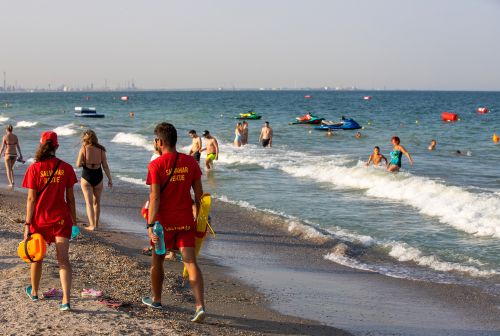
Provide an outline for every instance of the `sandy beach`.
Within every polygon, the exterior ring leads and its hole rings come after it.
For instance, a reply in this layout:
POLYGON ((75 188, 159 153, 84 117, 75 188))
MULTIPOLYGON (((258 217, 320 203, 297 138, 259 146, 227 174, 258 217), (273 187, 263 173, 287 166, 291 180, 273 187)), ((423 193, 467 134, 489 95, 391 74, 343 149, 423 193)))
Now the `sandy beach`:
MULTIPOLYGON (((279 334, 288 335, 488 335, 497 335, 500 328, 498 316, 498 298, 485 294, 474 288, 392 278, 375 273, 356 270, 324 260, 321 256, 327 251, 336 249, 338 241, 308 239, 302 230, 289 231, 282 218, 246 209, 216 200, 212 214, 217 232, 217 239, 209 238, 200 262, 204 275, 209 318, 203 326, 188 322, 193 310, 190 289, 182 284, 180 262, 166 262, 167 274, 163 299, 166 310, 159 312, 143 308, 139 299, 149 293, 149 257, 140 254, 141 248, 147 244, 144 235, 118 232, 116 222, 138 219, 136 203, 140 204, 145 192, 140 191, 125 193, 125 189, 107 193, 103 201, 103 218, 114 218, 114 229, 91 233, 85 232, 71 244, 71 258, 74 270, 73 299, 74 311, 68 315, 57 311, 57 300, 49 299, 34 303, 28 301, 23 291, 24 286, 29 283, 28 267, 18 259, 15 249, 20 240, 25 206, 25 196, 22 192, 2 190, 0 194, 1 256, 2 322, 12 336, 22 331, 31 334, 87 334, 94 331, 103 334, 158 334, 168 330, 170 334, 251 335, 279 334), (81 289, 90 287, 104 291, 106 297, 124 303, 120 308, 106 307, 95 300, 77 298, 81 289), (54 322, 53 316, 65 316, 64 322, 54 322)), ((42 279, 42 291, 60 287, 54 249, 50 247, 42 279)), ((77 203, 81 213, 83 204, 80 197, 77 203)))
MULTIPOLYGON (((3 328, 3 334, 10 335, 24 334, 31 335, 86 335, 90 334, 117 335, 131 334, 136 335, 166 334, 177 335, 264 335, 269 334, 312 335, 350 335, 339 329, 311 321, 281 314, 269 308, 269 300, 250 286, 245 285, 228 274, 229 269, 204 258, 200 261, 205 278, 207 302, 209 317, 204 325, 198 325, 189 322, 193 307, 189 288, 182 284, 180 262, 167 262, 163 300, 166 310, 159 312, 141 306, 140 298, 149 294, 149 257, 139 254, 145 242, 143 237, 113 232, 84 233, 71 244, 70 255, 74 271, 72 295, 73 312, 66 314, 57 310, 58 299, 47 299, 34 303, 28 300, 24 292, 24 286, 29 283, 29 271, 27 265, 18 258, 16 252, 17 244, 22 238, 22 225, 24 217, 25 195, 18 192, 12 192, 2 189, 0 193, 0 254, 2 259, 0 265, 0 299, 2 303, 0 318, 3 328), (81 289, 91 287, 103 291, 106 298, 123 302, 123 306, 119 308, 110 308, 92 299, 78 298, 81 289)), ((41 291, 60 287, 54 247, 51 247, 45 260, 41 287, 41 291)))

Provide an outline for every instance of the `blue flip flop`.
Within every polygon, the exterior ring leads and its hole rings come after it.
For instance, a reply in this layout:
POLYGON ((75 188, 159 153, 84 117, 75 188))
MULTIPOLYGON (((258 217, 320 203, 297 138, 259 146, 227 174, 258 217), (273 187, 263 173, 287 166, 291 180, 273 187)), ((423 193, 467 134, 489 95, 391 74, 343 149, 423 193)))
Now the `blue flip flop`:
POLYGON ((30 294, 32 293, 32 285, 30 285, 25 288, 25 291, 28 297, 33 301, 38 301, 38 296, 30 294))
POLYGON ((163 308, 161 302, 154 302, 152 298, 150 297, 145 297, 143 298, 142 299, 142 303, 152 308, 157 309, 161 309, 163 308))

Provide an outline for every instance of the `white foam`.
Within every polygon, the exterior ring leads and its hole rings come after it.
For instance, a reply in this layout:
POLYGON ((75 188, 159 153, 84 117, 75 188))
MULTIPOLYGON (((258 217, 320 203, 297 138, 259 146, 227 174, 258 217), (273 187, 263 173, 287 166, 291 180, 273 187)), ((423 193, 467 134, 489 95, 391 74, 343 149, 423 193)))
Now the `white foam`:
POLYGON ((39 123, 37 122, 23 121, 19 121, 16 125, 15 127, 18 128, 29 128, 37 125, 39 123))
POLYGON ((375 271, 372 267, 366 264, 362 263, 355 259, 349 257, 334 253, 330 253, 326 255, 325 254, 324 259, 332 261, 338 264, 352 268, 368 271, 375 271))
POLYGON ((442 261, 436 255, 424 255, 419 249, 409 246, 406 243, 393 242, 385 244, 385 247, 390 248, 389 255, 399 261, 404 262, 411 261, 421 266, 444 272, 457 272, 469 274, 475 277, 488 277, 499 273, 494 270, 481 270, 473 266, 463 265, 458 263, 442 261))
POLYGON ((345 166, 349 161, 346 157, 338 156, 313 156, 281 149, 255 149, 249 148, 246 152, 236 151, 229 146, 225 146, 220 156, 219 162, 224 165, 247 164, 258 165, 266 169, 277 169, 297 178, 305 178, 319 182, 334 188, 338 188, 364 190, 367 196, 396 201, 414 207, 424 214, 438 218, 441 222, 467 233, 479 236, 490 236, 500 238, 500 198, 498 194, 488 193, 474 193, 460 187, 452 186, 424 177, 414 176, 408 173, 390 174, 380 169, 366 168, 361 162, 354 166, 345 166))
POLYGON ((111 141, 111 142, 118 143, 126 144, 132 146, 139 147, 149 150, 147 151, 151 151, 153 148, 152 142, 148 140, 145 136, 139 134, 119 132, 115 135, 111 141))
POLYGON ((303 238, 310 239, 324 239, 328 237, 313 227, 308 225, 304 225, 297 220, 288 219, 290 220, 287 220, 288 224, 288 231, 291 233, 299 233, 303 238))
POLYGON ((120 175, 116 175, 116 176, 118 179, 128 183, 139 185, 146 187, 149 187, 146 185, 146 181, 138 178, 134 178, 126 176, 120 175))
POLYGON ((9 117, 1 116, 0 117, 0 123, 3 123, 9 120, 9 117))
POLYGON ((72 123, 57 127, 54 129, 52 130, 59 136, 69 136, 77 133, 78 132, 74 129, 75 127, 76 126, 72 123))

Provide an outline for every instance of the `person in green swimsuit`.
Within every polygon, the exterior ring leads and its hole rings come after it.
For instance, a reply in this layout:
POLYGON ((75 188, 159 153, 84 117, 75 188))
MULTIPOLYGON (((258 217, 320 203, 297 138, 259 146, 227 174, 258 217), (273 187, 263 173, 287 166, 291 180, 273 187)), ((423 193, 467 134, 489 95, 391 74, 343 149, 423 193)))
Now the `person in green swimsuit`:
POLYGON ((212 136, 208 130, 205 130, 202 135, 206 140, 206 147, 200 150, 200 152, 207 150, 207 154, 205 162, 206 168, 207 169, 209 170, 213 168, 213 162, 214 160, 218 160, 219 148, 217 140, 212 136))
POLYGON ((405 154, 409 160, 410 164, 413 165, 413 160, 411 156, 406 150, 403 146, 400 145, 400 138, 396 136, 392 137, 391 141, 394 147, 393 146, 393 151, 390 152, 390 157, 391 159, 388 165, 387 171, 392 172, 397 172, 399 171, 401 167, 402 155, 405 154))

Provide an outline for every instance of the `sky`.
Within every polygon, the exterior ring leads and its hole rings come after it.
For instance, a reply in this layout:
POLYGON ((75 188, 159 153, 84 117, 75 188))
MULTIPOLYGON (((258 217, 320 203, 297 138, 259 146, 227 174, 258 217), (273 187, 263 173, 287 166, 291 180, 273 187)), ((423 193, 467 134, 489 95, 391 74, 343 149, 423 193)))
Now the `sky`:
POLYGON ((7 84, 34 88, 53 88, 61 84, 82 88, 93 83, 95 88, 103 87, 106 80, 110 87, 125 86, 133 79, 136 86, 143 89, 216 88, 351 87, 374 89, 461 90, 500 90, 500 0, 229 0, 150 0, 22 1, 0 0, 0 72, 7 72, 7 84))

